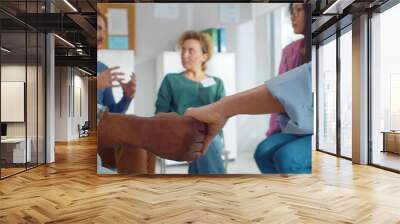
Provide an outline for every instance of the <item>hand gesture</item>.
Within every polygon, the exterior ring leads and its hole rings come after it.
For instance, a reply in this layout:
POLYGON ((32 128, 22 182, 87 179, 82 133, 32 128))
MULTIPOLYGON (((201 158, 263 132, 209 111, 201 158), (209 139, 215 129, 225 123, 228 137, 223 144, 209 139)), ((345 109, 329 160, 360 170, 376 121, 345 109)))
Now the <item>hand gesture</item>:
POLYGON ((132 99, 134 97, 136 90, 136 75, 133 73, 132 72, 131 78, 128 83, 123 83, 122 80, 119 80, 119 83, 123 90, 124 95, 129 98, 132 99))
POLYGON ((97 88, 98 90, 112 87, 117 86, 119 85, 112 85, 113 81, 116 81, 120 83, 123 79, 124 73, 118 72, 113 72, 117 69, 119 69, 119 65, 115 67, 109 68, 102 72, 97 76, 97 88))

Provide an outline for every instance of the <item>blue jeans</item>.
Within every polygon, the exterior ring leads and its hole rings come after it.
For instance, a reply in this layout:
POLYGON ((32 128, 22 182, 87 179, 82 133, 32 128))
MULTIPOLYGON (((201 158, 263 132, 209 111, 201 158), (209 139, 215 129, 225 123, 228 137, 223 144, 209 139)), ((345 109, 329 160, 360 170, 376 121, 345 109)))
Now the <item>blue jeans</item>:
POLYGON ((258 167, 263 174, 267 174, 282 173, 286 174, 290 173, 294 174, 307 173, 311 173, 311 135, 302 136, 290 134, 277 133, 268 137, 259 144, 255 152, 254 157, 258 167))
POLYGON ((191 174, 223 174, 226 172, 224 167, 224 163, 221 156, 223 148, 223 145, 221 137, 217 135, 210 144, 207 151, 205 155, 202 156, 198 159, 193 161, 189 164, 189 168, 188 173, 191 174))

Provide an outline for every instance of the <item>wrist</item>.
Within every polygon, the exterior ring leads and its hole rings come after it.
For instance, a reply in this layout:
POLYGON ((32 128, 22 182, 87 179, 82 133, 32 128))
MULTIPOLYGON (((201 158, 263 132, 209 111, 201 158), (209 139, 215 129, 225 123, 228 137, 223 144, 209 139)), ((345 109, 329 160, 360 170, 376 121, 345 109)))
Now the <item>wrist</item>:
POLYGON ((213 109, 217 114, 225 119, 229 119, 231 117, 235 115, 231 107, 229 106, 230 102, 230 96, 227 96, 218 101, 214 104, 213 105, 214 108, 213 109))
POLYGON ((134 95, 129 94, 124 91, 123 94, 124 97, 128 100, 132 100, 134 97, 134 95))
POLYGON ((127 100, 129 101, 133 100, 134 97, 132 96, 124 95, 127 100))

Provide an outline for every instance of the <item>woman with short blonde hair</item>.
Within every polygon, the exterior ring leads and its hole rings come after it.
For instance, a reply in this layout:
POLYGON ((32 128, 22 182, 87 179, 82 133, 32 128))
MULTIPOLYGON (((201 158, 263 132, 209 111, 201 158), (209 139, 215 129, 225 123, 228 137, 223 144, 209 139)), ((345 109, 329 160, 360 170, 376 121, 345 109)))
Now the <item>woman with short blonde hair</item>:
MULTIPOLYGON (((206 74, 207 63, 211 58, 213 54, 213 45, 211 39, 208 35, 194 31, 187 31, 181 35, 177 43, 180 49, 182 66, 184 67, 184 71, 177 73, 173 73, 167 74, 163 80, 158 93, 156 104, 156 113, 161 112, 175 112, 182 116, 188 107, 197 107, 207 105, 216 102, 225 96, 224 86, 222 80, 214 76, 206 74)), ((223 174, 225 171, 221 155, 223 148, 222 137, 222 132, 213 139, 209 146, 207 152, 198 159, 189 164, 189 173, 194 174, 223 174)))
POLYGON ((214 52, 213 51, 213 45, 211 37, 207 34, 194 31, 188 31, 184 33, 183 33, 180 38, 178 42, 178 45, 180 49, 182 49, 186 40, 197 40, 200 44, 201 49, 203 53, 207 55, 207 57, 206 61, 202 63, 202 69, 204 72, 207 68, 207 64, 206 64, 212 57, 214 52))

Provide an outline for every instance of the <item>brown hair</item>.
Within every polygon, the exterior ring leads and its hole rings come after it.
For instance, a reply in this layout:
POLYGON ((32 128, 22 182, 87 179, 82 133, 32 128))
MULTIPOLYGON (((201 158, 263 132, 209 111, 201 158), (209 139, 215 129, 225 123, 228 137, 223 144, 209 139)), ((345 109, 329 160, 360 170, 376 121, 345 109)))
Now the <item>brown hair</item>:
MULTIPOLYGON (((311 25, 311 15, 312 17, 311 10, 311 5, 306 3, 303 4, 304 14, 304 20, 305 24, 304 25, 304 43, 302 47, 302 63, 307 63, 311 61, 312 36, 311 25)), ((289 7, 289 11, 292 16, 294 12, 293 6, 293 3, 290 3, 289 7)))
POLYGON ((107 28, 107 17, 99 11, 97 11, 97 17, 100 17, 104 22, 107 28))
POLYGON ((305 63, 310 62, 312 59, 312 52, 311 54, 312 48, 312 28, 311 30, 312 19, 311 4, 307 3, 304 3, 305 20, 305 24, 304 45, 305 51, 303 61, 305 63))
POLYGON ((178 42, 179 48, 182 48, 184 42, 191 39, 196 40, 200 43, 201 49, 203 54, 207 54, 208 56, 206 61, 202 63, 202 70, 205 71, 207 67, 206 64, 209 61, 213 54, 213 44, 210 35, 205 33, 196 32, 191 30, 192 31, 187 31, 181 35, 178 42))

